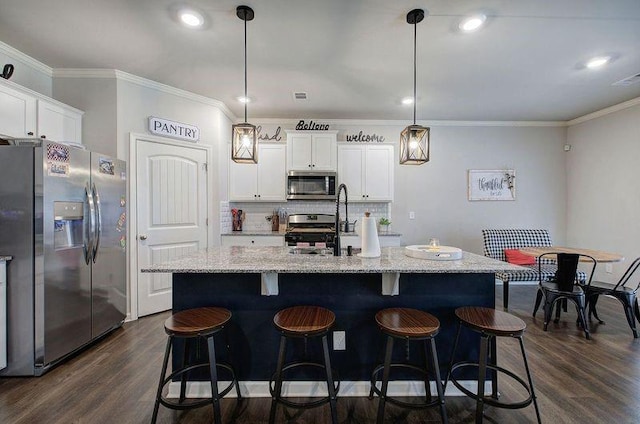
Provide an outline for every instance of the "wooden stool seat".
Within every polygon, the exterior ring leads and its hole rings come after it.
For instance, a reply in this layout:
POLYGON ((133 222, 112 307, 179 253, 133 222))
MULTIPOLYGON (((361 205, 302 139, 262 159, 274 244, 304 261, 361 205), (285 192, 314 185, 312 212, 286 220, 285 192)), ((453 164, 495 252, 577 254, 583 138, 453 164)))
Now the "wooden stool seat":
POLYGON ((439 320, 434 316, 426 312, 414 309, 406 308, 389 308, 380 311, 376 314, 375 318, 378 325, 383 332, 396 336, 412 338, 419 337, 430 337, 434 336, 439 332, 440 326, 439 320))
POLYGON ((462 307, 456 309, 455 313, 457 317, 463 324, 472 328, 478 331, 500 336, 515 336, 523 333, 526 328, 526 323, 521 319, 508 313, 490 308, 482 307, 462 307))
POLYGON ((294 306, 280 311, 275 315, 273 321, 276 327, 281 331, 292 334, 307 335, 312 335, 322 333, 328 331, 333 325, 335 321, 335 314, 331 311, 325 308, 314 306, 294 306))
POLYGON ((169 317, 164 324, 166 333, 170 335, 175 335, 181 337, 192 337, 203 336, 214 332, 227 323, 231 317, 231 312, 225 308, 215 307, 202 307, 178 312, 169 317))

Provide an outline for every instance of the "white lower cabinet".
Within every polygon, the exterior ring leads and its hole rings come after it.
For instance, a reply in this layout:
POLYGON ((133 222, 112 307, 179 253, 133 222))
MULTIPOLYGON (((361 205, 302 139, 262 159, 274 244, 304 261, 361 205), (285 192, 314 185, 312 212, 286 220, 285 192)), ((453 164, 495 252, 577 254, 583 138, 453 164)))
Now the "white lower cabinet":
MULTIPOLYGON (((396 247, 401 245, 401 235, 389 235, 387 236, 379 236, 380 247, 396 247)), ((351 235, 347 236, 341 235, 340 239, 341 247, 346 248, 347 246, 351 246, 355 248, 361 248, 361 236, 357 235, 351 235)))
POLYGON ((338 146, 338 178, 340 183, 346 184, 350 202, 388 202, 393 201, 394 187, 394 152, 393 145, 364 145, 342 144, 338 146))
POLYGON ((226 247, 235 246, 241 246, 276 247, 280 247, 284 246, 284 236, 255 236, 249 235, 222 235, 221 245, 226 247))
POLYGON ((229 201, 255 201, 282 202, 286 201, 286 146, 282 144, 258 144, 258 164, 249 164, 230 162, 229 181, 229 201))

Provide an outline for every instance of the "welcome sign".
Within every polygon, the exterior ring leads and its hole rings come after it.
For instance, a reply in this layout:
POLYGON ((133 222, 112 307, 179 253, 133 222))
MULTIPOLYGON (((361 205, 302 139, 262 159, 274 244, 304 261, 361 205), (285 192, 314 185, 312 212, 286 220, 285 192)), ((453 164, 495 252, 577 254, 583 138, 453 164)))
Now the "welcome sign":
POLYGON ((200 132, 197 126, 186 124, 155 117, 149 117, 149 131, 154 134, 162 136, 175 138, 195 142, 199 140, 200 136, 200 132))

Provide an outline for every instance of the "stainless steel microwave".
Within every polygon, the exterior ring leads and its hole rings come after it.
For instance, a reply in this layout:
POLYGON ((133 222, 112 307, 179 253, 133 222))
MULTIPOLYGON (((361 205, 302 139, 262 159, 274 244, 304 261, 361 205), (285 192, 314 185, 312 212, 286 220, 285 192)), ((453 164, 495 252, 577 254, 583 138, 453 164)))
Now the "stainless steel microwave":
POLYGON ((287 178, 287 200, 335 200, 336 196, 336 183, 337 175, 335 172, 301 171, 289 171, 287 178))

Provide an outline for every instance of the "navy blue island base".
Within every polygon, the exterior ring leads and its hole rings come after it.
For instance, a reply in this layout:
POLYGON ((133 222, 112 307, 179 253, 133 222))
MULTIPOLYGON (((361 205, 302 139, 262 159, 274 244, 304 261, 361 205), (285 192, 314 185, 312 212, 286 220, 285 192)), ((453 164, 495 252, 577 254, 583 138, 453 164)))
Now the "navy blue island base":
MULTIPOLYGON (((274 296, 261 296, 261 273, 186 273, 174 272, 173 277, 173 312, 204 306, 225 307, 232 312, 231 322, 216 342, 217 350, 222 358, 233 363, 239 381, 268 381, 276 369, 279 335, 273 324, 273 318, 277 311, 295 305, 318 305, 332 310, 337 317, 333 331, 346 331, 346 350, 333 350, 332 337, 329 338, 333 368, 337 371, 338 378, 343 381, 368 381, 375 366, 382 361, 384 337, 377 327, 374 316, 378 310, 391 307, 404 307, 425 310, 440 319, 441 330, 436 339, 439 360, 444 378, 453 345, 456 330, 455 309, 461 306, 495 307, 495 273, 400 273, 399 295, 381 295, 382 273, 279 273, 279 294, 274 296), (230 355, 224 347, 228 342, 230 355)), ((479 334, 463 331, 456 360, 478 360, 479 334)), ((403 358, 408 354, 412 361, 424 364, 424 350, 420 344, 407 346, 403 343, 395 343, 394 357, 403 358)), ((177 340, 174 345, 173 366, 182 364, 182 346, 177 340)), ((287 351, 289 355, 302 355, 306 346, 301 341, 287 351)), ((309 356, 319 355, 320 347, 310 342, 306 348, 309 356)), ((292 379, 321 380, 320 376, 302 374, 292 379)), ((399 379, 416 380, 417 376, 399 374, 399 379)), ((207 376, 194 376, 190 380, 204 380, 207 376)), ((200 346, 200 355, 206 355, 205 346, 200 346)))

